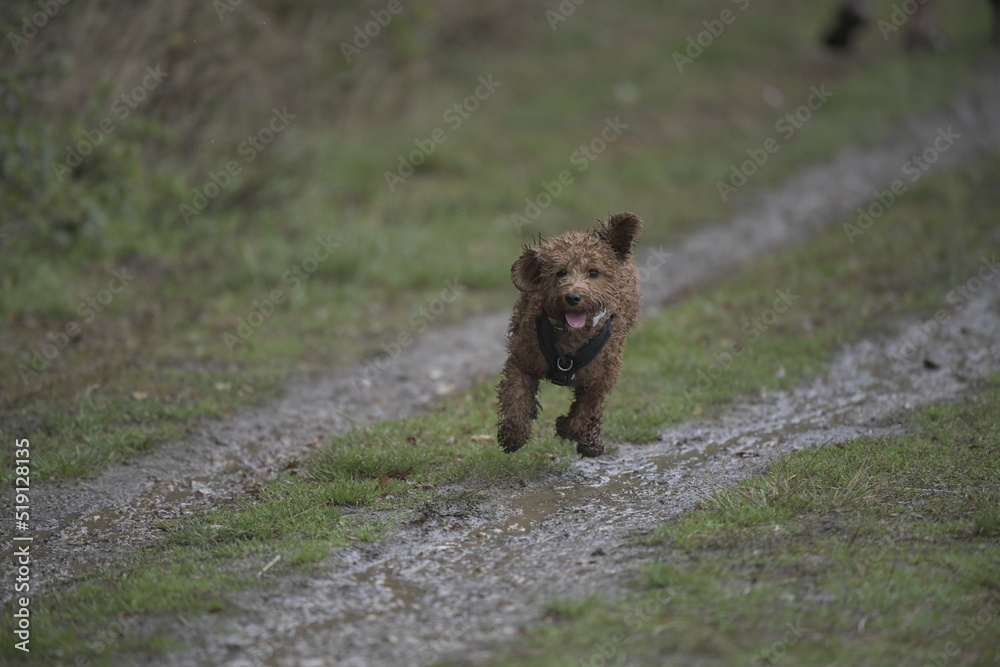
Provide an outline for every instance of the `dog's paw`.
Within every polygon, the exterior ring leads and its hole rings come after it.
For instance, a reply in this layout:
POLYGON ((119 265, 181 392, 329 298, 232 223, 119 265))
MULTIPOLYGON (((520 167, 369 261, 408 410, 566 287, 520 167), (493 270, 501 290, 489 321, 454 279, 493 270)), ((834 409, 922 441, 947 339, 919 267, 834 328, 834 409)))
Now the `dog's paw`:
POLYGON ((530 426, 527 430, 514 428, 508 423, 502 423, 498 429, 498 433, 497 440, 500 447, 504 452, 511 453, 517 451, 526 443, 530 436, 530 426))
POLYGON ((583 432, 585 433, 574 432, 570 427, 571 424, 568 415, 558 417, 555 423, 557 435, 560 437, 577 443, 577 451, 581 456, 588 457, 596 457, 602 455, 604 451, 604 447, 599 432, 583 432))
POLYGON ((599 437, 597 438, 587 438, 578 442, 577 445, 577 453, 584 457, 596 457, 601 456, 604 452, 604 447, 599 437))

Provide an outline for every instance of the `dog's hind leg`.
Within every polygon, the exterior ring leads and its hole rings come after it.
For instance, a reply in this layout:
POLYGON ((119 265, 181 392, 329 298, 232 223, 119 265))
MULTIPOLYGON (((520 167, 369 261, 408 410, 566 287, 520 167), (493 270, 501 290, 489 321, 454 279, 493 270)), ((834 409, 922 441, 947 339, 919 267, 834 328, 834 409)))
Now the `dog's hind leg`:
POLYGON ((577 451, 581 456, 592 457, 600 456, 604 450, 601 436, 601 422, 605 398, 605 393, 592 389, 587 391, 577 386, 574 390, 575 399, 567 415, 559 417, 556 422, 556 431, 559 436, 577 443, 577 451))

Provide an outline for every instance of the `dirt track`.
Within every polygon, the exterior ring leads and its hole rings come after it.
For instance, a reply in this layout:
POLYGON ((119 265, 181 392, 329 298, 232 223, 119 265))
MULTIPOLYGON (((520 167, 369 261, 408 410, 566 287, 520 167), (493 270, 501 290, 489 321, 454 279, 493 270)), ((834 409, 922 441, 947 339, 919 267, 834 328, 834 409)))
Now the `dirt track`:
MULTIPOLYGON (((328 578, 292 577, 263 596, 236 595, 233 603, 245 611, 235 616, 176 630, 197 648, 155 664, 306 664, 333 656, 339 664, 426 664, 455 652, 472 661, 479 648, 508 637, 540 614, 539 602, 553 597, 619 591, 626 578, 617 570, 636 556, 626 539, 685 508, 710 489, 751 473, 762 462, 787 450, 889 428, 893 412, 958 395, 976 378, 1000 368, 998 284, 990 284, 930 345, 938 370, 925 370, 922 357, 893 367, 887 356, 900 341, 861 342, 843 351, 825 379, 793 392, 768 394, 738 407, 711 424, 686 424, 664 433, 661 442, 643 446, 623 445, 611 456, 575 463, 574 468, 486 506, 453 501, 426 508, 427 522, 402 528, 392 541, 338 550, 328 578), (733 453, 753 450, 761 456, 741 459, 733 453)), ((308 450, 322 439, 362 423, 409 414, 441 395, 499 370, 506 314, 494 314, 425 336, 370 383, 357 383, 359 368, 316 381, 294 381, 282 401, 204 426, 199 433, 82 484, 40 486, 32 496, 36 514, 43 518, 35 544, 35 582, 55 581, 121 556, 156 536, 155 524, 212 504, 277 471, 282 460, 308 450)), ((655 308, 680 296, 686 286, 709 280, 846 217, 899 176, 902 163, 931 145, 940 128, 952 126, 961 138, 932 165, 933 170, 952 168, 1000 148, 1000 77, 995 76, 959 98, 949 113, 913 120, 872 150, 848 150, 761 197, 743 215, 663 249, 671 258, 642 284, 647 304, 655 308)), ((647 252, 638 262, 652 269, 655 261, 647 252)))
POLYGON ((517 636, 519 628, 541 620, 547 600, 595 593, 621 594, 635 565, 643 561, 643 548, 630 545, 630 540, 690 506, 712 489, 752 474, 768 461, 790 451, 894 430, 893 416, 918 406, 959 396, 985 374, 1000 371, 1000 276, 949 322, 931 342, 907 358, 912 330, 893 340, 860 342, 843 349, 825 377, 794 391, 769 393, 739 404, 718 419, 686 424, 664 431, 659 442, 643 445, 622 444, 611 455, 577 462, 570 472, 552 476, 486 506, 446 500, 424 508, 421 526, 405 525, 390 541, 339 550, 321 575, 294 575, 272 584, 266 593, 239 593, 229 600, 239 612, 212 623, 179 629, 179 637, 194 648, 157 664, 252 665, 427 665, 446 657, 469 665, 489 655, 489 646, 517 636))

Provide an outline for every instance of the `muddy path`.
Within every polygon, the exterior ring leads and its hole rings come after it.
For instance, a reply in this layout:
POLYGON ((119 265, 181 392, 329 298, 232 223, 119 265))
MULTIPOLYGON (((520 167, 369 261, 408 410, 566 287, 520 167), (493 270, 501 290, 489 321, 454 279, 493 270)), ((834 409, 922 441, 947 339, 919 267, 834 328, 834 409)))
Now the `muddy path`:
POLYGON ((793 391, 769 392, 744 401, 718 417, 663 430, 659 442, 641 445, 621 444, 604 457, 577 461, 570 471, 549 476, 508 497, 483 505, 447 499, 416 511, 417 519, 402 526, 391 539, 373 544, 338 549, 320 572, 277 577, 266 590, 233 594, 228 601, 234 611, 182 627, 170 619, 141 621, 143 631, 168 630, 191 650, 152 659, 157 664, 308 666, 428 665, 444 658, 471 665, 490 657, 490 646, 516 639, 520 629, 543 619, 545 603, 553 598, 623 593, 637 566, 650 556, 635 540, 721 486, 755 473, 767 462, 790 451, 899 430, 898 417, 915 407, 972 394, 978 380, 1000 369, 1000 278, 992 281, 924 345, 913 325, 901 325, 898 337, 848 345, 837 356, 825 376, 793 391))
MULTIPOLYGON (((383 544, 340 552, 337 576, 321 584, 309 578, 282 586, 281 600, 244 600, 247 612, 232 640, 205 636, 196 640, 213 659, 222 653, 246 656, 259 637, 302 648, 299 656, 339 635, 344 662, 371 629, 366 612, 323 607, 324 590, 338 600, 355 599, 361 609, 380 600, 415 618, 439 596, 442 605, 454 580, 418 585, 400 598, 394 583, 417 571, 456 572, 445 557, 452 553, 464 563, 481 557, 480 567, 488 570, 507 546, 486 547, 473 557, 468 550, 489 540, 530 544, 551 541, 565 551, 545 556, 579 577, 540 584, 537 571, 512 556, 503 579, 488 585, 479 571, 461 579, 481 587, 482 599, 471 588, 453 596, 479 600, 484 609, 495 602, 509 613, 509 622, 491 625, 468 610, 476 625, 456 634, 453 621, 441 626, 429 620, 419 646, 440 655, 459 648, 453 637, 463 637, 462 650, 478 638, 499 638, 536 612, 536 599, 591 590, 601 581, 581 576, 589 570, 605 574, 626 556, 621 537, 688 506, 698 493, 747 473, 768 456, 734 460, 721 444, 734 437, 763 438, 759 422, 747 422, 747 435, 735 435, 755 410, 766 410, 774 434, 793 425, 804 414, 816 414, 817 425, 841 407, 847 416, 861 414, 843 397, 818 394, 807 410, 790 395, 766 400, 794 402, 788 409, 740 407, 715 425, 686 426, 665 436, 660 445, 639 448, 624 444, 615 456, 575 463, 572 471, 526 490, 508 501, 476 509, 457 500, 452 511, 444 503, 431 512, 453 512, 456 524, 475 526, 475 534, 465 536, 445 519, 402 528, 395 564, 379 565, 383 544), (544 522, 567 515, 564 531, 588 536, 576 544, 556 540, 544 522), (611 498, 656 496, 658 506, 631 512, 611 498), (531 596, 502 594, 520 578, 531 583, 531 596), (300 590, 302 599, 280 611, 291 590, 300 590), (445 559, 420 564, 428 549, 445 559), (735 434, 719 441, 721 425, 728 424, 735 434), (521 517, 514 527, 502 517, 521 517), (254 620, 259 609, 275 610, 254 620)), ((274 475, 286 461, 359 424, 402 416, 449 392, 496 373, 502 362, 506 313, 479 317, 426 335, 378 374, 365 378, 362 365, 324 378, 292 380, 283 399, 221 421, 202 424, 190 437, 80 483, 40 485, 31 496, 36 525, 33 580, 43 586, 118 559, 158 536, 156 524, 208 507, 274 475)), ((638 259, 650 276, 643 283, 647 306, 656 307, 680 297, 688 286, 707 281, 841 220, 901 175, 902 166, 913 156, 931 148, 942 129, 952 127, 960 137, 928 165, 930 171, 953 168, 1000 149, 1000 76, 992 75, 961 94, 948 111, 907 121, 875 148, 849 150, 749 202, 743 215, 690 236, 670 247, 647 251, 638 259)), ((897 408, 954 395, 965 385, 955 379, 948 389, 921 398, 923 388, 893 390, 904 398, 874 414, 877 421, 897 408)), ((862 427, 856 417, 839 417, 849 427, 830 422, 824 429, 848 428, 842 438, 862 427)), ((5 532, 12 533, 12 521, 4 519, 5 532)), ((801 447, 820 441, 799 440, 801 447)))

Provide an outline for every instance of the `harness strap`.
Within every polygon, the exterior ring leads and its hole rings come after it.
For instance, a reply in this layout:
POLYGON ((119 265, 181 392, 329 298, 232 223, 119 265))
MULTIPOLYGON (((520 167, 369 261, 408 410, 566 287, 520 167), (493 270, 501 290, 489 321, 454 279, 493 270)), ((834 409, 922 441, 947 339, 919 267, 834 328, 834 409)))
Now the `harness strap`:
POLYGON ((549 365, 549 372, 546 379, 559 386, 567 386, 573 379, 577 371, 587 365, 599 354, 610 338, 611 334, 611 323, 617 315, 613 312, 597 334, 590 339, 579 349, 574 352, 568 352, 557 342, 554 327, 543 310, 536 319, 536 326, 541 350, 549 365))

